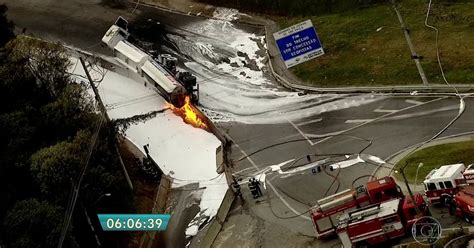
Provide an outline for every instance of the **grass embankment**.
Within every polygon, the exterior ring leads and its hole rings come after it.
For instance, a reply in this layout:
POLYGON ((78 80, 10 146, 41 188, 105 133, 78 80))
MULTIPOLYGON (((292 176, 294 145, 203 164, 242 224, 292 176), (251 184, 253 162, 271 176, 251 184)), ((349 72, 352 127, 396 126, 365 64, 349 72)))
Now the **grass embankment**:
MULTIPOLYGON (((418 84, 422 83, 405 39, 395 12, 387 0, 387 4, 380 4, 372 7, 350 11, 338 14, 333 14, 310 17, 317 30, 325 51, 325 55, 295 67, 291 69, 293 73, 311 85, 330 87, 344 86, 397 85, 418 84)), ((474 16, 474 3, 453 3, 445 2, 433 5, 429 21, 430 24, 434 24, 440 31, 440 45, 441 57, 448 80, 454 84, 474 83, 474 16)), ((441 76, 436 57, 435 35, 434 31, 425 27, 424 22, 426 11, 426 1, 420 0, 401 0, 399 9, 410 31, 415 48, 418 54, 423 56, 422 65, 430 83, 437 84, 444 83, 441 76)), ((308 17, 285 18, 277 21, 284 28, 308 19, 308 17)))
MULTIPOLYGON (((405 165, 406 161, 409 161, 407 166, 404 171, 409 182, 413 183, 415 180, 417 166, 422 162, 423 166, 419 169, 418 180, 419 184, 432 169, 445 165, 459 163, 464 163, 466 166, 474 162, 474 141, 466 141, 464 142, 445 144, 434 146, 422 149, 409 156, 404 158, 396 164, 396 169, 397 169, 405 165)), ((401 174, 394 174, 398 179, 402 180, 401 174)))

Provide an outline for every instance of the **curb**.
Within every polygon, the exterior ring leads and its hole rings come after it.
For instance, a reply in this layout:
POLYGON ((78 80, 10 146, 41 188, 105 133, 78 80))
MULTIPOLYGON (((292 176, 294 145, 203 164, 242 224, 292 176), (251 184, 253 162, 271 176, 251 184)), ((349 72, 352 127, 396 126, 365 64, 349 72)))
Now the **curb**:
POLYGON ((474 238, 474 234, 470 233, 463 235, 454 239, 453 239, 446 244, 445 243, 444 248, 453 247, 461 247, 464 243, 469 242, 469 240, 474 238))
MULTIPOLYGON (((421 149, 427 148, 429 147, 444 144, 452 143, 456 143, 458 142, 453 142, 448 140, 459 138, 461 137, 467 140, 458 141, 461 142, 470 140, 474 140, 474 131, 470 131, 470 132, 461 133, 443 137, 436 139, 418 148, 421 149)), ((422 142, 415 144, 394 153, 388 156, 384 161, 388 161, 389 165, 394 165, 404 158, 406 154, 410 153, 411 151, 423 142, 422 142)), ((374 170, 371 175, 376 177, 378 173, 379 173, 380 169, 386 169, 379 166, 377 166, 374 170)), ((389 175, 391 175, 393 171, 393 166, 390 171, 389 175)))
MULTIPOLYGON (((444 248, 451 247, 462 247, 460 246, 449 246, 453 243, 459 240, 460 239, 470 237, 471 239, 474 238, 474 227, 463 227, 462 226, 462 230, 468 233, 451 240, 443 246, 444 248)), ((411 244, 421 244, 416 241, 410 241, 412 242, 408 242, 391 246, 393 248, 404 248, 408 247, 411 244)), ((444 228, 446 229, 442 229, 443 233, 450 233, 454 232, 459 231, 461 230, 461 228, 444 228)), ((429 247, 428 245, 424 245, 424 246, 429 247)), ((443 239, 443 234, 442 237, 443 239)))
POLYGON ((264 25, 266 36, 267 47, 266 52, 268 62, 270 70, 274 78, 283 86, 293 91, 301 91, 317 93, 410 93, 414 91, 422 91, 422 93, 444 92, 457 93, 453 87, 455 87, 461 92, 470 92, 474 90, 474 85, 450 85, 450 86, 443 84, 417 85, 389 86, 358 87, 338 87, 334 88, 322 87, 315 87, 291 83, 286 79, 275 71, 268 47, 268 43, 271 42, 275 43, 273 36, 269 34, 268 29, 268 24, 264 25))

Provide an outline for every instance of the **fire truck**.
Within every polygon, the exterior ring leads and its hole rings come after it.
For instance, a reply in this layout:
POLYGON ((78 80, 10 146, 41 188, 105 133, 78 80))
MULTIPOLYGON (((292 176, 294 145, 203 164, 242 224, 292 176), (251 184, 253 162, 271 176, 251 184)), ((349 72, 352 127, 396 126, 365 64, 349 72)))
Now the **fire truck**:
POLYGON ((311 216, 316 232, 316 238, 324 238, 336 234, 336 230, 339 216, 344 212, 360 208, 371 204, 380 203, 385 201, 404 197, 402 192, 392 177, 385 177, 369 182, 365 185, 358 186, 354 190, 348 189, 317 201, 317 205, 311 208, 310 211, 311 216))
MULTIPOLYGON (((367 206, 363 208, 347 212, 340 217, 337 229, 338 236, 342 243, 344 248, 355 247, 364 247, 371 246, 394 239, 402 237, 409 232, 413 224, 416 220, 416 213, 414 204, 409 197, 404 198, 398 198, 367 206)), ((418 194, 414 197, 416 202, 423 214, 426 213, 426 207, 422 196, 418 194)))
POLYGON ((473 181, 474 177, 474 171, 469 168, 467 171, 463 163, 457 163, 459 164, 444 165, 437 169, 433 169, 425 178, 423 183, 425 188, 425 194, 431 204, 441 203, 445 205, 455 195, 457 191, 459 186, 464 185, 466 182, 464 175, 465 172, 467 176, 473 177, 469 180, 473 181))
POLYGON ((474 224, 474 185, 467 185, 465 186, 460 188, 458 192, 456 194, 454 198, 456 209, 455 208, 456 214, 456 215, 463 218, 469 223, 474 224))

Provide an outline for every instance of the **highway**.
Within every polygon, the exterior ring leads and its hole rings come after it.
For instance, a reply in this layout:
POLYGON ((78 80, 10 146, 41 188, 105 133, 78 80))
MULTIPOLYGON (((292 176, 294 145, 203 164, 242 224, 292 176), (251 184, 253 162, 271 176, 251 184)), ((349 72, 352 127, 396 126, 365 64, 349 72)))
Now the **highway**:
MULTIPOLYGON (((217 116, 232 116, 228 119, 216 118, 218 127, 233 140, 232 153, 235 175, 244 179, 250 176, 257 176, 261 170, 280 163, 308 155, 341 154, 357 154, 368 142, 354 137, 359 137, 373 142, 363 153, 386 159, 401 150, 429 139, 445 126, 458 113, 459 99, 455 97, 431 96, 384 96, 367 94, 359 96, 347 95, 308 95, 303 102, 295 93, 288 92, 276 83, 268 74, 263 75, 266 81, 263 85, 253 85, 243 82, 238 87, 245 87, 246 92, 256 93, 250 97, 236 93, 235 87, 217 92, 212 90, 236 79, 233 75, 226 75, 221 73, 221 77, 203 85, 202 101, 204 110, 217 116), (250 112, 236 111, 228 106, 230 101, 239 101, 243 109, 251 109, 252 105, 263 104, 270 106, 278 99, 289 99, 287 108, 282 104, 279 109, 266 109, 266 113, 279 116, 274 123, 264 121, 268 116, 250 112), (247 156, 262 148, 261 152, 247 156), (317 107, 328 109, 323 111, 317 107), (220 94, 217 98, 213 93, 220 94)), ((96 1, 80 1, 72 0, 59 2, 26 0, 6 0, 9 10, 8 14, 18 26, 18 31, 26 27, 26 33, 50 40, 59 40, 73 46, 94 52, 108 54, 107 50, 99 45, 100 39, 119 14, 131 18, 136 17, 125 10, 108 9, 98 5, 96 1), (28 7, 35 4, 36 8, 28 7)), ((374 164, 360 163, 344 169, 313 174, 310 169, 285 177, 275 173, 267 174, 267 191, 269 204, 275 213, 268 212, 262 207, 256 206, 254 210, 256 215, 264 219, 308 236, 314 236, 312 225, 307 214, 289 219, 274 218, 276 214, 282 217, 289 217, 304 213, 321 198, 326 194, 351 187, 353 181, 359 177, 372 174, 376 168, 374 164), (333 184, 335 174, 339 180, 333 184)), ((201 18, 164 13, 140 7, 138 12, 146 19, 159 20, 166 28, 166 33, 195 36, 186 31, 192 23, 205 22, 201 18)), ((466 111, 458 121, 440 137, 474 131, 474 99, 466 98, 466 111)), ((188 62, 180 65, 194 71, 202 81, 210 75, 202 72, 211 69, 203 66, 203 61, 196 61, 191 54, 183 54, 181 58, 188 62), (188 66, 196 63, 202 67, 188 66)), ((258 28, 236 24, 235 28, 247 32, 261 32, 258 28)), ((222 56, 226 56, 228 51, 224 49, 214 49, 223 52, 222 56)), ((205 40, 212 40, 212 35, 202 34, 208 36, 205 40)), ((165 43, 178 40, 164 39, 165 43)), ((188 47, 180 47, 178 42, 178 51, 188 47)), ((220 43, 215 41, 214 47, 218 47, 220 43)))

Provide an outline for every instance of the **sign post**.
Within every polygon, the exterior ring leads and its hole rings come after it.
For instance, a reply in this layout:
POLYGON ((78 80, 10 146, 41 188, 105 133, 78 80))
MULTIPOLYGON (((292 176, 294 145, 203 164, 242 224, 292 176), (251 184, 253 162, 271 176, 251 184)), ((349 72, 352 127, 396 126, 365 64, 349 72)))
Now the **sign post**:
POLYGON ((317 57, 323 55, 324 51, 311 20, 307 20, 307 21, 300 23, 277 32, 273 34, 282 57, 287 68, 289 68, 317 57))

